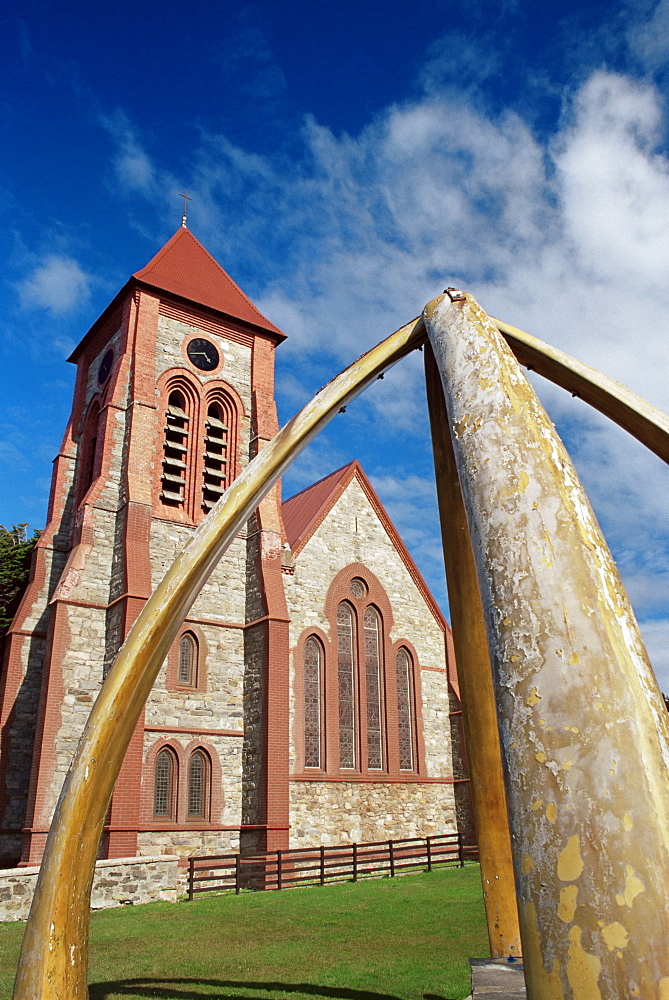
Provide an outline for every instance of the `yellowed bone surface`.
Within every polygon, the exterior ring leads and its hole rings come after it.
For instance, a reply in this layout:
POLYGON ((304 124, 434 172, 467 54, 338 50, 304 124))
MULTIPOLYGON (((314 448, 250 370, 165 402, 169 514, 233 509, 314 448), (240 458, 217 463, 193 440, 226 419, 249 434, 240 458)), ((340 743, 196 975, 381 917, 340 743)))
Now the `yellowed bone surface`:
POLYGON ((482 596, 505 763, 526 976, 530 1000, 609 1000, 637 996, 652 1000, 666 997, 669 978, 668 718, 619 576, 570 460, 521 369, 493 323, 470 296, 454 303, 446 296, 426 307, 426 325, 441 375, 482 596))

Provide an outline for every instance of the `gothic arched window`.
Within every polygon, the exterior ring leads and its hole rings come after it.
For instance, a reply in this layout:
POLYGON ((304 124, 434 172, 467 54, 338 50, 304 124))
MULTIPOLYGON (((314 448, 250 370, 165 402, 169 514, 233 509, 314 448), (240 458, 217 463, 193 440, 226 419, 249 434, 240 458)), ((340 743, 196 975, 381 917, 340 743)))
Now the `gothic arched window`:
POLYGON ((175 755, 172 750, 166 747, 159 752, 156 758, 154 780, 154 798, 153 815, 158 818, 175 820, 176 816, 177 761, 175 755))
POLYGON ((355 677, 356 673, 355 650, 355 622, 353 609, 347 601, 339 605, 337 612, 338 697, 339 707, 339 748, 340 766, 344 768, 354 768, 356 764, 356 714, 355 677))
POLYGON ((209 790, 211 769, 209 759, 203 750, 198 749, 190 756, 188 771, 188 787, 187 814, 188 818, 206 818, 207 816, 210 795, 209 790))
POLYGON ((380 770, 383 766, 382 674, 381 653, 382 642, 380 617, 376 609, 370 605, 364 611, 364 643, 367 719, 367 767, 380 770))
POLYGON ((84 429, 81 439, 80 450, 80 487, 79 494, 81 500, 95 479, 98 439, 98 425, 100 412, 99 403, 93 402, 86 417, 84 429))
POLYGON ((179 656, 177 676, 177 680, 179 685, 191 687, 196 687, 198 680, 198 648, 196 639, 192 633, 186 632, 181 638, 179 645, 179 656))
POLYGON ((407 648, 401 647, 397 653, 396 666, 398 709, 398 723, 399 765, 400 769, 409 770, 413 769, 415 765, 415 722, 414 699, 413 664, 407 648))
POLYGON ((323 655, 321 643, 314 636, 310 636, 305 642, 304 651, 304 723, 305 767, 321 767, 322 749, 322 709, 323 655))
POLYGON ((175 390, 169 394, 165 418, 161 483, 162 487, 160 495, 163 504, 173 507, 184 507, 186 496, 189 445, 189 417, 185 396, 181 391, 175 390))

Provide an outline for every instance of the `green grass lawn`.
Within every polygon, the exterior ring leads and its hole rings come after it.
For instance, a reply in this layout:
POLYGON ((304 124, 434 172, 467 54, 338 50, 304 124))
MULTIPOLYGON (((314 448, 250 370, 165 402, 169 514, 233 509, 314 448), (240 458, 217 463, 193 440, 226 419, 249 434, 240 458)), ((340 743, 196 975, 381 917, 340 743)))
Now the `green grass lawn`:
MULTIPOLYGON (((395 878, 274 892, 213 895, 178 904, 160 903, 95 912, 92 916, 89 979, 91 1000, 122 998, 163 998, 167 1000, 202 1000, 214 997, 278 1000, 285 998, 340 1000, 460 1000, 470 994, 469 957, 489 955, 478 865, 395 878)), ((0 924, 0 1000, 9 1000, 24 924, 0 924)))

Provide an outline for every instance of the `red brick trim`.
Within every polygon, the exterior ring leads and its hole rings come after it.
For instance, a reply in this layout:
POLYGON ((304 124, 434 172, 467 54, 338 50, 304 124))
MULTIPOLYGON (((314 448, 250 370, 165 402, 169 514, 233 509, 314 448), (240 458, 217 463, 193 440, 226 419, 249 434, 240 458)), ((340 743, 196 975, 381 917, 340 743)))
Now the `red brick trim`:
POLYGON ((184 735, 192 735, 236 737, 243 738, 244 734, 243 730, 220 730, 208 728, 199 728, 172 726, 167 726, 163 727, 159 726, 148 725, 144 727, 144 732, 149 733, 176 733, 184 735))
POLYGON ((231 321, 227 322, 213 313, 209 315, 203 309, 199 309, 193 306, 178 305, 161 298, 160 307, 160 315, 170 318, 189 326, 194 330, 193 336, 202 331, 227 339, 247 347, 252 347, 253 337, 243 330, 242 324, 238 326, 231 321))
POLYGON ((311 781, 354 784, 363 783, 374 783, 382 785, 395 784, 447 784, 468 783, 470 779, 461 779, 441 777, 429 777, 422 775, 416 775, 411 772, 399 772, 399 776, 369 773, 365 774, 347 774, 345 770, 338 774, 320 774, 316 771, 313 775, 311 773, 295 774, 290 776, 289 782, 307 782, 311 781))

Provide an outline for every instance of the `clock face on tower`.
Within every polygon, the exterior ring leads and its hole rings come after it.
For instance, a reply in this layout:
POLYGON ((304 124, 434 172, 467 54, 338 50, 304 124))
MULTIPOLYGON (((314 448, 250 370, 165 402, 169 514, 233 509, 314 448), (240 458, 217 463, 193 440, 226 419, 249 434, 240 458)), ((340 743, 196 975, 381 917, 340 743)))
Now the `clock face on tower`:
POLYGON ((194 366, 203 371, 212 371, 219 366, 219 354, 217 349, 214 344, 207 340, 202 338, 196 338, 188 343, 186 350, 189 359, 194 366))

